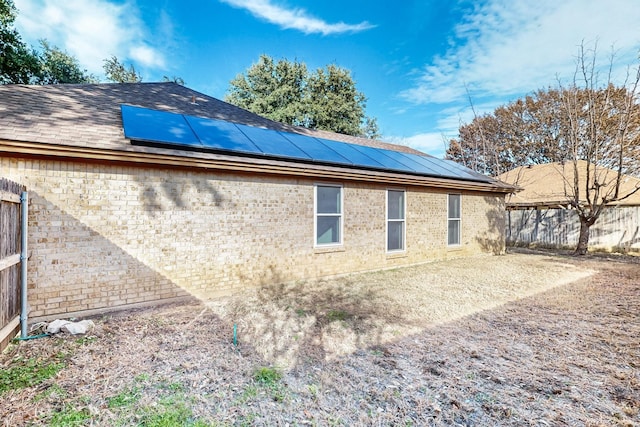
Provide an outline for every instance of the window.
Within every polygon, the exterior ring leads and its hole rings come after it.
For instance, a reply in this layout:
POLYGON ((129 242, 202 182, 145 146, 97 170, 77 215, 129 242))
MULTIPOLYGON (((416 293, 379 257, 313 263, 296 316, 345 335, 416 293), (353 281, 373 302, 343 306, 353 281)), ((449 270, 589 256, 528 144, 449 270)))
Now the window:
POLYGON ((461 225, 461 195, 457 194, 448 194, 448 245, 460 245, 461 225))
POLYGON ((324 185, 316 185, 315 210, 315 229, 316 233, 315 242, 317 246, 328 245, 338 245, 342 243, 342 187, 338 186, 324 185))
POLYGON ((387 190, 387 251, 400 251, 405 249, 405 192, 397 190, 387 190))

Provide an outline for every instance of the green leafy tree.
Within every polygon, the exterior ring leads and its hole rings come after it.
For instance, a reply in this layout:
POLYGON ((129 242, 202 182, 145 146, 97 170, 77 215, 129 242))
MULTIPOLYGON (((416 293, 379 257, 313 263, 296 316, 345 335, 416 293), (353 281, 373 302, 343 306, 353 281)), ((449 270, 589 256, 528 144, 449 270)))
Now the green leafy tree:
POLYGON ((16 83, 27 84, 86 83, 96 82, 96 78, 88 74, 86 70, 82 70, 76 58, 50 44, 45 40, 40 40, 40 52, 26 46, 20 35, 14 27, 17 11, 11 0, 0 0, 0 84, 16 83))
POLYGON ((46 40, 40 40, 41 52, 38 56, 40 61, 40 68, 37 79, 37 83, 42 84, 67 84, 90 83, 97 83, 97 78, 87 73, 87 70, 82 70, 77 59, 66 52, 61 50, 55 46, 51 46, 46 40))
POLYGON ((120 62, 116 56, 112 56, 112 57, 104 60, 103 68, 104 68, 106 77, 109 81, 119 83, 138 83, 142 81, 140 74, 135 69, 133 65, 131 65, 127 68, 124 64, 120 62))
POLYGON ((380 133, 376 118, 366 117, 364 126, 361 128, 361 132, 360 136, 370 139, 378 139, 382 137, 381 133, 380 133))
POLYGON ((326 69, 319 69, 308 78, 308 113, 309 127, 316 129, 330 130, 336 132, 349 135, 360 135, 362 122, 365 118, 364 112, 366 99, 363 93, 358 92, 348 71, 330 63, 326 69))
POLYGON ((164 77, 163 75, 163 82, 172 82, 182 86, 186 85, 185 84, 185 82, 183 78, 176 76, 169 77, 165 75, 164 77))
POLYGON ((39 72, 40 68, 39 60, 37 54, 24 43, 20 35, 14 27, 17 10, 11 0, 0 0, 0 84, 16 83, 21 84, 28 84, 32 82, 39 72))
POLYGON ((379 137, 379 133, 376 120, 365 116, 366 97, 356 89, 355 83, 349 71, 332 64, 313 73, 309 73, 305 64, 297 61, 280 60, 276 62, 269 55, 261 55, 257 63, 253 64, 244 74, 240 74, 232 80, 225 101, 276 121, 308 128, 326 130, 351 135, 374 138, 379 137))
POLYGON ((226 97, 226 101, 273 120, 294 125, 304 125, 305 115, 305 84, 308 73, 305 63, 291 62, 283 60, 276 63, 272 58, 266 55, 261 55, 257 63, 252 65, 246 72, 235 77, 230 83, 229 91, 226 97))

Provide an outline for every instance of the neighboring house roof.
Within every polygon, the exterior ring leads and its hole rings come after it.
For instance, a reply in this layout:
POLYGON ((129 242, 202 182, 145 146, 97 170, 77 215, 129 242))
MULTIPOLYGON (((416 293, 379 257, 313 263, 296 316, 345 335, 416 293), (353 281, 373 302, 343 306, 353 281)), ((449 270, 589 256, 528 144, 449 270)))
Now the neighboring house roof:
MULTIPOLYGON (((570 161, 563 163, 554 163, 524 166, 516 168, 496 177, 501 181, 520 187, 522 190, 507 196, 507 206, 512 208, 543 207, 567 207, 573 194, 574 182, 574 162, 570 161)), ((599 183, 603 185, 600 191, 602 195, 611 194, 617 174, 614 170, 602 167, 595 168, 599 183)), ((586 203, 586 188, 585 181, 587 174, 587 162, 579 159, 576 163, 578 174, 581 203, 586 203)), ((635 188, 640 188, 640 179, 627 175, 623 175, 619 195, 626 195, 633 192, 635 188)), ((614 206, 625 206, 640 205, 640 189, 636 193, 625 199, 608 204, 614 206)), ((590 182, 593 187, 594 168, 591 164, 590 182)))
POLYGON ((291 175, 300 174, 319 177, 356 179, 418 185, 436 185, 453 188, 459 187, 487 191, 509 192, 511 187, 495 180, 476 174, 473 184, 462 180, 441 179, 436 177, 409 177, 401 173, 373 171, 355 171, 345 167, 321 165, 297 165, 290 161, 248 158, 221 153, 202 152, 132 144, 124 137, 121 110, 122 104, 192 116, 214 119, 268 129, 413 154, 427 155, 409 147, 324 131, 313 130, 279 123, 175 83, 126 83, 119 84, 47 85, 0 85, 0 152, 129 162, 181 166, 191 166, 253 172, 267 172, 291 175))

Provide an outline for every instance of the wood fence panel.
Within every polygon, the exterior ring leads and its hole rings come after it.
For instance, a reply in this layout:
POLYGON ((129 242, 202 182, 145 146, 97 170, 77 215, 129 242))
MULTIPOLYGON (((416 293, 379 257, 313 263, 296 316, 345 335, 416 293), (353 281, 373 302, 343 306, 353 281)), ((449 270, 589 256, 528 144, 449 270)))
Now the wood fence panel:
POLYGON ((8 324, 16 317, 20 315, 20 292, 16 292, 16 282, 18 286, 19 291, 20 279, 20 265, 19 264, 10 267, 4 270, 0 271, 0 307, 4 308, 0 314, 0 329, 8 324))
MULTIPOLYGON (((513 245, 528 245, 532 244, 555 247, 573 247, 577 244, 580 228, 579 220, 575 211, 562 209, 543 209, 539 210, 507 210, 507 243, 513 245)), ((591 227, 589 243, 591 247, 612 250, 640 250, 640 206, 626 206, 622 207, 612 207, 605 209, 595 224, 591 227)))
POLYGON ((21 214, 20 195, 24 187, 11 181, 0 178, 0 352, 19 329, 19 323, 15 321, 19 318, 21 306, 21 294, 20 290, 21 276, 20 256, 21 248, 21 214))

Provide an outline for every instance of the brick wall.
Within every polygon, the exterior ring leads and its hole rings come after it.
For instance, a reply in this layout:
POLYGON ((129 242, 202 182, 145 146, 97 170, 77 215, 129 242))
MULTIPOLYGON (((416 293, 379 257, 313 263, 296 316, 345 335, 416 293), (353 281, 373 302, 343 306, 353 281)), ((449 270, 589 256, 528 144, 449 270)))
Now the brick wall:
POLYGON ((314 249, 314 180, 259 175, 237 175, 199 170, 144 168, 73 162, 0 158, 0 175, 26 185, 30 193, 29 238, 29 294, 32 318, 67 313, 81 314, 106 308, 132 305, 193 295, 206 300, 244 287, 406 265, 447 258, 504 251, 504 198, 462 192, 462 241, 459 247, 447 248, 447 193, 436 189, 407 188, 406 252, 386 254, 385 215, 386 186, 333 181, 344 186, 344 238, 342 247, 331 249, 314 249))

